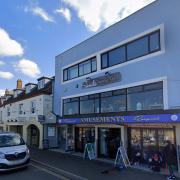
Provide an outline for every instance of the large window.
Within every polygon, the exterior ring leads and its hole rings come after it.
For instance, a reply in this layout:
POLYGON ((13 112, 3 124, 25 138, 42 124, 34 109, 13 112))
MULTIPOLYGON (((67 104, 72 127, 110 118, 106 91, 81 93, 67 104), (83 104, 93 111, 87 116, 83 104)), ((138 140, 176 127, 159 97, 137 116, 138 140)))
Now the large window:
POLYGON ((100 100, 99 102, 100 98, 99 100, 99 94, 95 94, 95 95, 84 96, 80 97, 80 114, 86 114, 99 113, 100 111, 100 106, 99 108, 100 102, 99 104, 100 100))
POLYGON ((128 107, 128 111, 143 110, 160 109, 164 108, 163 107, 163 91, 162 82, 158 83, 155 83, 142 86, 132 87, 134 88, 128 88, 127 101, 128 101, 127 103, 128 107))
POLYGON ((127 46, 127 60, 135 59, 135 58, 148 54, 148 36, 144 37, 140 39, 136 40, 131 43, 130 42, 127 46))
POLYGON ((71 80, 72 79, 88 74, 96 71, 97 70, 97 66, 96 57, 94 57, 92 58, 75 65, 63 70, 63 81, 71 80))
POLYGON ((156 31, 151 33, 135 40, 125 44, 119 47, 104 53, 101 56, 101 68, 104 69, 118 64, 123 63, 126 61, 132 60, 139 57, 147 55, 157 51, 160 51, 161 47, 160 46, 160 30, 158 30, 156 31))
POLYGON ((159 83, 155 83, 144 85, 138 86, 126 89, 115 90, 102 93, 84 96, 79 97, 75 98, 65 99, 63 102, 64 112, 63 110, 63 115, 88 114, 103 113, 118 112, 129 111, 146 110, 159 109, 163 109, 163 83, 161 82, 157 82, 159 83))
POLYGON ((65 115, 72 115, 79 114, 79 98, 69 98, 71 99, 67 99, 63 101, 64 106, 63 107, 64 116, 65 115))
POLYGON ((112 112, 117 112, 126 111, 126 91, 124 90, 116 90, 118 91, 114 91, 103 93, 101 93, 101 113, 112 112))
POLYGON ((111 66, 125 62, 126 58, 126 55, 125 46, 124 46, 117 48, 103 54, 102 55, 102 68, 107 68, 105 67, 111 66))

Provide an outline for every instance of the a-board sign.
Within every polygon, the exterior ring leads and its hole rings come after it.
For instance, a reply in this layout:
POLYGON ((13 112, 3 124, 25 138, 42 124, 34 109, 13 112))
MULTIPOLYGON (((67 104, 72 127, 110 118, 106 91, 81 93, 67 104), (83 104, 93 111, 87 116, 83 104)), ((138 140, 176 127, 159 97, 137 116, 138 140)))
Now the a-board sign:
POLYGON ((94 143, 88 143, 85 145, 84 154, 84 158, 88 157, 90 160, 97 158, 96 157, 95 151, 94 148, 94 143))
POLYGON ((114 167, 126 167, 126 169, 129 165, 130 166, 129 158, 128 157, 125 149, 124 146, 120 146, 117 151, 116 157, 114 165, 116 166, 114 167))

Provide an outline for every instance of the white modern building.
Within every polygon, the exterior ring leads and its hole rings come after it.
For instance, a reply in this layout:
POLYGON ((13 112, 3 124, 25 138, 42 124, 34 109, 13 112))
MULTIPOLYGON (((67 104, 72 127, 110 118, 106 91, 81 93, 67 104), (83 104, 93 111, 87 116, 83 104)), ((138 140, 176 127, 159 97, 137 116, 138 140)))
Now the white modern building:
POLYGON ((53 135, 55 138, 55 128, 53 127, 56 122, 56 118, 53 114, 52 111, 53 93, 52 95, 53 88, 53 84, 54 78, 42 77, 37 80, 39 82, 36 84, 30 83, 26 84, 24 88, 22 88, 22 81, 18 79, 16 89, 10 92, 11 91, 6 90, 5 95, 1 97, 0 114, 0 123, 1 130, 17 132, 17 133, 21 134, 29 146, 37 147, 42 148, 43 144, 42 143, 44 139, 49 139, 50 146, 53 146, 51 139, 53 139, 53 135))
MULTIPOLYGON (((58 120, 58 144, 60 148, 67 149, 69 141, 75 152, 83 152, 86 142, 94 143, 97 156, 100 158, 114 159, 121 141, 127 149, 129 157, 133 162, 137 152, 140 152, 141 158, 143 164, 148 164, 149 157, 155 152, 160 153, 163 157, 163 151, 169 140, 177 147, 178 153, 175 159, 174 165, 180 169, 180 73, 179 69, 180 65, 180 34, 179 36, 180 23, 177 19, 180 11, 180 0, 157 0, 126 18, 62 53, 56 56, 54 99, 54 112, 61 117, 58 120)), ((163 158, 162 168, 165 167, 165 158, 163 158)))

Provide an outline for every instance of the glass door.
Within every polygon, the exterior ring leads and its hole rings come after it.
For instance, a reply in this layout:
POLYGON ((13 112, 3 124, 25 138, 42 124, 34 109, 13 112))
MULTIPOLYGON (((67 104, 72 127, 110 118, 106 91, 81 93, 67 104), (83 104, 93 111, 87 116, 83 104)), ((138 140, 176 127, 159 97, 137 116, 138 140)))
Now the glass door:
POLYGON ((78 152, 84 152, 84 148, 86 143, 94 143, 95 141, 95 128, 91 127, 76 127, 75 130, 75 150, 78 152))
POLYGON ((99 135, 98 140, 99 142, 98 153, 100 157, 112 158, 113 160, 116 156, 117 150, 120 145, 121 137, 121 132, 120 128, 99 128, 98 137, 99 135))
POLYGON ((66 126, 62 126, 58 128, 58 144, 59 148, 65 150, 66 148, 66 126))

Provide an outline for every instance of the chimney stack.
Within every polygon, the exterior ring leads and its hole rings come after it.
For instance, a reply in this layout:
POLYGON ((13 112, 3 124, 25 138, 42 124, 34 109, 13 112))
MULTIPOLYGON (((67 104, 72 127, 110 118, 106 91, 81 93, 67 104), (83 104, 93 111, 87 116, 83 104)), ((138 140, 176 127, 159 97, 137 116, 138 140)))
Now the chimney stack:
POLYGON ((22 89, 22 80, 20 79, 17 80, 17 85, 16 89, 22 89))

